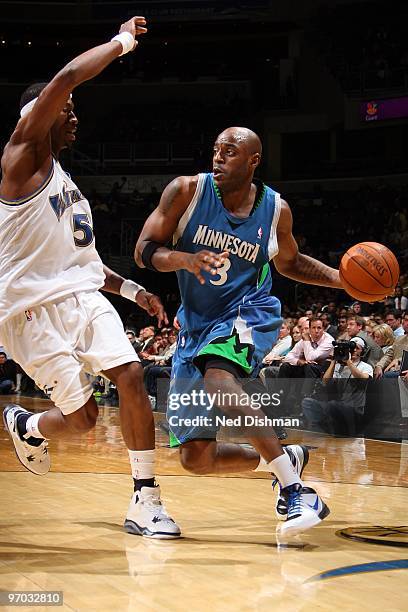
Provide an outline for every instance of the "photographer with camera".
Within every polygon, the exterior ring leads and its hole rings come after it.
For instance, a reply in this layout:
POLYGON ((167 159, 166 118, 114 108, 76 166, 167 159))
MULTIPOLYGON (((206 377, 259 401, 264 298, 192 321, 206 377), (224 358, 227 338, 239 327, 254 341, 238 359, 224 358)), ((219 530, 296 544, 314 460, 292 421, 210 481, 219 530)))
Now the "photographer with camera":
POLYGON ((366 388, 369 379, 373 377, 373 367, 362 360, 368 348, 363 338, 356 336, 349 341, 333 342, 334 350, 330 364, 323 376, 323 385, 320 389, 320 394, 304 399, 302 403, 302 409, 308 427, 314 431, 322 431, 333 434, 339 434, 356 435, 360 420, 364 412, 366 400, 366 388), (320 399, 323 391, 326 397, 320 399))
POLYGON ((363 339, 367 348, 364 353, 363 360, 374 368, 376 364, 381 358, 383 354, 381 347, 371 338, 365 330, 366 324, 364 317, 352 314, 347 316, 347 333, 349 339, 354 339, 355 337, 359 337, 363 339))

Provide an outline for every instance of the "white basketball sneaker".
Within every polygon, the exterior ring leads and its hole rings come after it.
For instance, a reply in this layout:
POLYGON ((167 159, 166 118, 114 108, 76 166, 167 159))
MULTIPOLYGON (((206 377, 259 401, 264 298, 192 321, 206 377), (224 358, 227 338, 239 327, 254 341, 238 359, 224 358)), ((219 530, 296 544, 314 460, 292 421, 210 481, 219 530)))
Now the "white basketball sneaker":
POLYGON ((277 533, 281 539, 291 537, 303 532, 318 524, 329 515, 330 511, 328 507, 319 496, 313 488, 305 487, 298 483, 282 488, 281 493, 287 502, 288 509, 287 520, 279 525, 277 529, 277 533))
POLYGON ((50 471, 50 458, 48 452, 48 442, 44 439, 42 440, 38 439, 39 444, 35 446, 27 443, 27 441, 21 438, 17 428, 17 420, 20 414, 31 414, 19 405, 13 404, 8 404, 3 411, 3 419, 5 428, 12 440, 14 445, 16 454, 22 465, 31 472, 38 475, 44 475, 50 471))
MULTIPOLYGON (((300 478, 301 478, 304 470, 309 460, 309 452, 307 447, 303 445, 288 445, 283 447, 283 451, 288 455, 300 478)), ((277 484, 279 488, 275 509, 275 512, 278 519, 283 521, 287 519, 288 511, 288 505, 286 500, 282 493, 282 488, 278 480, 276 479, 272 483, 273 489, 277 484)))
POLYGON ((132 497, 124 524, 124 528, 127 533, 158 539, 171 539, 180 537, 181 533, 180 529, 173 519, 169 517, 163 504, 160 499, 160 486, 153 487, 142 487, 140 491, 136 491, 132 497))

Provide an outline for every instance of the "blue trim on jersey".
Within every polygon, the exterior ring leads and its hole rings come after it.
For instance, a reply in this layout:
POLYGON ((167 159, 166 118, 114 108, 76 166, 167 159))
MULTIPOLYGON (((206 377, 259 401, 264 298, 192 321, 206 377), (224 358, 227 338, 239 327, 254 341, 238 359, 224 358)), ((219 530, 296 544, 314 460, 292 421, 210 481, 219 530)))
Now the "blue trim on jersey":
POLYGON ((43 182, 36 191, 31 194, 15 200, 6 200, 0 196, 0 203, 11 206, 16 206, 21 205, 26 203, 30 200, 38 196, 47 186, 51 180, 54 172, 54 160, 51 161, 51 167, 47 176, 43 182))

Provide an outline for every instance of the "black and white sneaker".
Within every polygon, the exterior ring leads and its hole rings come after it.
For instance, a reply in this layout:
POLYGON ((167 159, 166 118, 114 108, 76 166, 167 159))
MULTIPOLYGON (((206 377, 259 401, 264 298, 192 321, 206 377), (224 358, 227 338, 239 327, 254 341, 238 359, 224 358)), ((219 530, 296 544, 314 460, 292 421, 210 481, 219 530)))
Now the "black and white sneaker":
POLYGON ((281 494, 286 500, 288 509, 287 518, 285 522, 278 525, 277 530, 278 539, 283 540, 297 535, 320 523, 325 518, 330 514, 329 508, 319 496, 314 489, 302 486, 300 483, 296 483, 281 490, 281 494))
MULTIPOLYGON (((309 460, 309 452, 307 447, 303 445, 288 445, 283 447, 283 451, 288 455, 300 478, 301 478, 304 470, 309 460)), ((282 488, 278 480, 276 479, 272 483, 273 489, 277 484, 279 488, 276 504, 275 512, 278 519, 283 521, 287 519, 288 509, 287 499, 282 494, 282 488)))
POLYGON ((48 444, 47 440, 38 439, 39 444, 35 446, 28 443, 24 438, 20 437, 17 427, 17 420, 21 414, 31 414, 19 405, 13 404, 9 404, 4 408, 3 415, 4 425, 12 440, 14 445, 16 454, 22 465, 31 472, 38 475, 44 475, 48 473, 50 469, 50 459, 47 448, 48 444))
POLYGON ((160 499, 160 486, 153 487, 142 487, 140 491, 136 491, 132 497, 124 524, 124 528, 127 533, 158 539, 171 539, 180 537, 181 533, 180 529, 173 519, 169 517, 163 504, 160 499))

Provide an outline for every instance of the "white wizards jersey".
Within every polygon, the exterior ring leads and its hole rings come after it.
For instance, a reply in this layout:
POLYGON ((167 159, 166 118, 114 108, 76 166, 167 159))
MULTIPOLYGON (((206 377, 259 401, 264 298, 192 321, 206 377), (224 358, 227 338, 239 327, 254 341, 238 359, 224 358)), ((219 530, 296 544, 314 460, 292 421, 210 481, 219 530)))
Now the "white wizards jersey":
POLYGON ((39 304, 55 300, 73 292, 95 290, 103 286, 105 277, 102 262, 95 247, 90 206, 68 174, 64 172, 59 163, 54 158, 48 177, 35 193, 25 198, 13 201, 9 201, 0 197, 0 323, 39 304))

